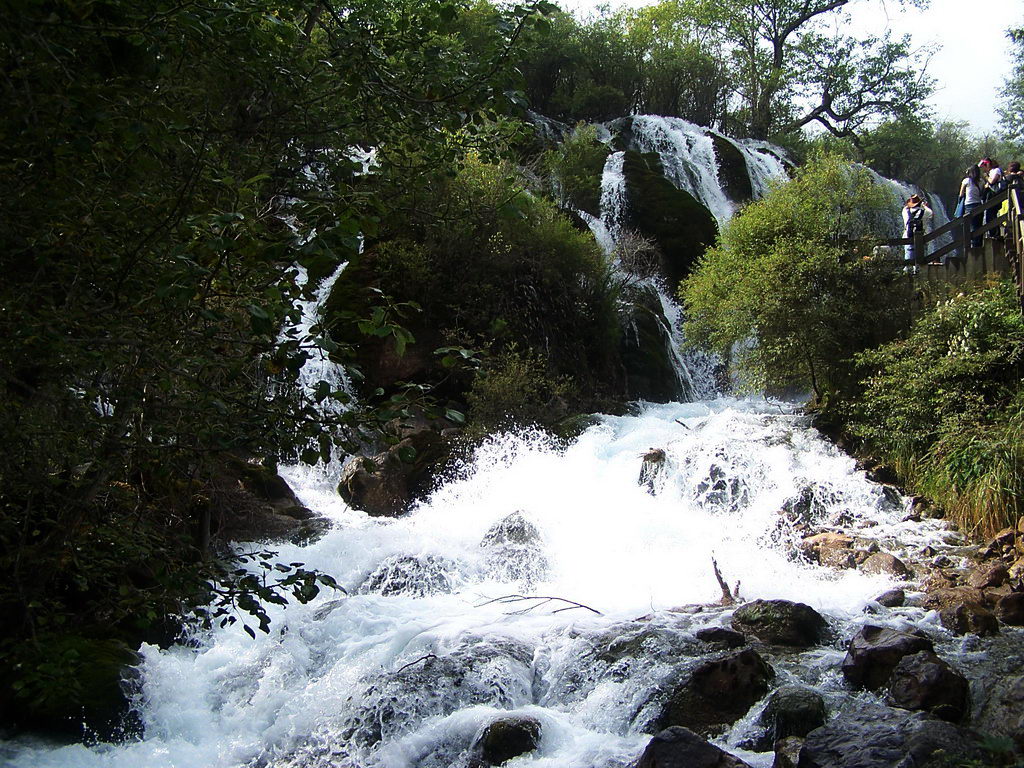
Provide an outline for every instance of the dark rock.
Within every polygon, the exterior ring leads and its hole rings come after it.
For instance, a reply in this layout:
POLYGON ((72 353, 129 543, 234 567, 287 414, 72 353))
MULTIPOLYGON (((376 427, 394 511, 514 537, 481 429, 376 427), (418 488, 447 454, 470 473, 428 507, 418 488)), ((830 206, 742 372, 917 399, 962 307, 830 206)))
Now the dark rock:
POLYGON ((1001 597, 996 605, 996 616, 1004 623, 1013 626, 1024 626, 1024 593, 1014 592, 1001 597))
POLYGON ((1011 739, 1019 751, 1024 751, 1024 676, 1010 676, 1001 678, 984 687, 985 697, 973 720, 974 726, 983 732, 998 737, 1011 739))
POLYGON ((448 454, 449 444, 432 427, 422 426, 411 432, 385 451, 372 457, 356 457, 345 466, 337 491, 349 505, 372 516, 396 516, 404 513, 416 498, 429 490, 433 470, 448 454))
POLYGON ((804 742, 803 738, 792 736, 781 740, 775 744, 774 751, 774 759, 772 764, 772 768, 797 768, 799 758, 799 754, 804 742))
POLYGON ((421 558, 399 555, 385 559, 365 580, 359 588, 361 594, 376 593, 386 596, 395 595, 411 595, 421 597, 434 594, 451 593, 457 580, 458 568, 454 562, 446 558, 430 555, 421 558))
POLYGON ((541 723, 533 717, 521 716, 511 716, 498 719, 488 724, 474 746, 484 761, 490 765, 500 765, 513 758, 534 750, 539 744, 541 732, 541 723))
POLYGON ((902 657, 922 651, 934 652, 933 644, 928 638, 883 627, 867 625, 850 641, 847 654, 842 663, 842 671, 846 680, 854 687, 876 690, 885 684, 902 657))
POLYGON ((903 590, 898 588, 887 591, 876 598, 876 601, 883 606, 890 608, 904 606, 906 598, 903 590))
POLYGON ((824 637, 827 629, 827 624, 823 617, 811 607, 804 604, 783 600, 755 600, 739 607, 734 613, 732 619, 733 628, 768 644, 807 647, 820 643, 824 637))
POLYGON ((728 139, 717 134, 711 134, 718 163, 718 177, 723 189, 730 200, 740 204, 748 202, 752 199, 753 193, 749 170, 745 158, 739 148, 728 139))
POLYGON ((998 587, 1005 583, 1009 577, 1009 572, 1007 566, 1002 563, 996 563, 994 564, 980 567, 969 574, 966 580, 968 586, 978 589, 989 587, 998 587))
POLYGON ((979 736, 975 732, 921 713, 913 714, 900 713, 894 710, 863 710, 853 712, 811 732, 806 739, 800 753, 798 768, 911 768, 938 765, 961 765, 970 760, 984 761, 988 755, 979 736), (949 761, 931 763, 930 758, 949 761))
POLYGON ((623 331, 620 338, 620 355, 625 369, 628 398, 646 400, 652 402, 667 402, 680 398, 681 393, 671 354, 671 330, 656 289, 646 284, 640 284, 623 291, 622 324, 623 331))
POLYGON ((862 570, 868 573, 879 574, 886 574, 902 578, 906 577, 909 573, 904 563, 898 558, 888 553, 878 552, 869 556, 861 565, 862 570))
POLYGON ((993 612, 980 603, 966 602, 940 610, 939 617, 943 626, 956 634, 961 635, 970 633, 982 636, 986 636, 998 634, 999 630, 997 618, 993 612))
POLYGON ((745 649, 702 664, 694 669, 680 686, 673 692, 663 713, 656 724, 659 729, 673 726, 683 726, 705 735, 717 733, 743 716, 753 704, 767 693, 769 680, 775 675, 772 669, 753 649, 745 649))
POLYGON ((885 505, 892 509, 903 509, 903 498, 897 488, 890 484, 886 484, 881 487, 882 494, 885 505))
POLYGON ((658 155, 652 153, 642 154, 635 151, 626 151, 623 168, 629 201, 626 226, 652 238, 657 242, 665 261, 665 278, 673 289, 688 273, 697 260, 714 241, 717 235, 717 224, 710 212, 688 192, 676 188, 664 175, 658 155))
POLYGON ((636 768, 749 768, 748 764, 716 747, 685 727, 673 726, 659 732, 650 741, 636 764, 636 768))
POLYGON ((824 700, 820 694, 809 688, 793 685, 780 688, 771 694, 761 715, 761 723, 767 730, 767 735, 770 744, 791 736, 802 737, 825 723, 827 714, 824 700))
POLYGON ((746 642, 744 635, 739 632, 722 627, 706 627, 698 630, 695 634, 696 638, 700 641, 717 645, 726 648, 734 648, 743 646, 746 642))
POLYGON ((361 510, 372 516, 397 516, 406 510, 411 500, 404 467, 398 459, 387 454, 381 454, 373 457, 357 457, 348 462, 343 471, 338 488, 339 495, 351 506, 361 510))
POLYGON ((902 657, 889 679, 886 701, 890 704, 904 709, 928 711, 937 717, 952 722, 961 722, 969 711, 969 685, 965 677, 942 659, 928 650, 902 657))

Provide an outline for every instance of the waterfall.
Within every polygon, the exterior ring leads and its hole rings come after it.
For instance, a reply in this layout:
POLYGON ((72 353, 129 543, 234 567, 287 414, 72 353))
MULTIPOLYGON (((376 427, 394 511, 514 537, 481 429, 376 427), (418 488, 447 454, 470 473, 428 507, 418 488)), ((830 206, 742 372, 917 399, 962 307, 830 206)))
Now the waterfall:
POLYGON ((625 221, 627 200, 625 176, 623 170, 625 152, 614 152, 608 156, 602 172, 600 202, 600 228, 593 233, 606 254, 610 255, 614 249, 615 243, 625 221))
POLYGON ((655 152, 661 160, 665 176, 678 188, 687 191, 706 206, 718 222, 720 226, 732 216, 735 206, 727 197, 719 182, 718 173, 718 163, 712 138, 705 129, 679 118, 651 116, 637 116, 632 119, 633 139, 640 152, 655 152))
MULTIPOLYGON (((913 194, 918 194, 923 199, 929 201, 933 212, 932 229, 938 228, 949 222, 948 214, 939 195, 932 195, 914 185, 885 177, 864 165, 876 183, 888 191, 892 200, 889 211, 881 213, 876 223, 877 230, 892 238, 901 238, 905 236, 902 211, 907 199, 913 194)), ((947 233, 929 245, 929 252, 939 249, 952 241, 952 234, 947 233)))
POLYGON ((745 159, 751 183, 754 200, 764 197, 770 189, 773 182, 786 179, 788 175, 783 157, 779 148, 766 142, 753 139, 734 140, 727 137, 723 137, 737 147, 745 159))

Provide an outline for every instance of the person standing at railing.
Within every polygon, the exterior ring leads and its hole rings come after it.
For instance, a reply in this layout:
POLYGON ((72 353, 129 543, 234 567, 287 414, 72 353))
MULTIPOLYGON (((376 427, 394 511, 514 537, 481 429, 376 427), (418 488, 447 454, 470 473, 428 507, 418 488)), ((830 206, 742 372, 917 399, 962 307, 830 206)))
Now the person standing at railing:
MULTIPOLYGON (((978 165, 971 165, 966 169, 965 176, 961 184, 956 214, 954 218, 958 218, 963 215, 968 215, 982 204, 982 192, 981 171, 978 165)), ((981 215, 971 218, 971 230, 978 228, 982 225, 981 215)), ((977 248, 981 246, 981 238, 971 238, 971 248, 977 248)))
MULTIPOLYGON (((987 201, 1005 189, 1005 181, 1003 172, 997 160, 985 157, 982 162, 981 167, 984 174, 983 201, 987 201)), ((986 210, 984 214, 984 223, 989 224, 998 218, 998 210, 994 207, 986 210)), ((988 231, 987 236, 995 238, 999 235, 998 228, 988 231)))
MULTIPOLYGON (((1015 187, 1020 187, 1024 181, 1024 171, 1021 171, 1021 164, 1017 161, 1011 161, 1008 165, 1006 170, 1003 175, 1006 188, 1015 187)), ((1009 212, 1009 197, 1002 204, 999 209, 999 216, 1007 216, 1009 212)))
MULTIPOLYGON (((908 199, 902 211, 904 226, 904 237, 914 241, 918 233, 923 234, 930 230, 933 213, 932 209, 916 194, 912 194, 908 199)), ((916 242, 906 246, 905 257, 905 271, 916 274, 918 257, 917 248, 916 242)))

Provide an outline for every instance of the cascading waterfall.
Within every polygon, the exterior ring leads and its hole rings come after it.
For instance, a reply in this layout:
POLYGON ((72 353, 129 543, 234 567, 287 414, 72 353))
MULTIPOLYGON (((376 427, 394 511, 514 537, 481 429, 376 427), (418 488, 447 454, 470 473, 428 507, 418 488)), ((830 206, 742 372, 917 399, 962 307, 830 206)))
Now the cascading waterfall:
MULTIPOLYGON (((343 504, 330 483, 339 462, 320 473, 294 467, 283 470, 302 503, 332 519, 333 528, 311 546, 278 545, 280 562, 300 562, 333 575, 348 592, 324 593, 308 605, 268 606, 272 632, 251 639, 237 625, 194 633, 190 643, 165 650, 143 645, 136 704, 146 736, 118 745, 56 745, 23 739, 0 745, 0 763, 18 768, 470 768, 475 742, 486 724, 509 713, 536 718, 542 729, 537 751, 505 764, 547 768, 627 768, 642 751, 675 670, 706 653, 694 636, 701 627, 728 626, 732 607, 716 605, 721 591, 711 566, 712 557, 743 598, 784 598, 808 603, 827 616, 841 639, 866 622, 933 628, 934 614, 910 607, 886 617, 863 613, 874 597, 894 584, 892 577, 814 565, 798 555, 799 524, 869 536, 895 553, 955 543, 939 522, 905 522, 905 501, 885 493, 792 408, 762 400, 714 399, 711 381, 694 371, 690 378, 703 402, 647 405, 635 416, 604 416, 566 447, 537 434, 496 435, 409 514, 397 519, 372 518, 343 504), (660 472, 646 483, 638 482, 642 456, 654 447, 665 452, 660 472), (803 499, 803 520, 778 514, 803 499)), ((848 695, 836 671, 843 652, 826 646, 788 655, 778 675, 821 691, 834 711, 876 703, 875 694, 848 695)), ((609 157, 602 185, 602 218, 591 223, 609 253, 623 220, 622 153, 609 157)), ((758 768, 771 766, 772 753, 751 753, 737 748, 757 727, 751 714, 717 740, 758 768)), ((343 373, 326 359, 310 359, 302 378, 348 386, 343 373)), ((766 159, 755 169, 748 156, 767 157, 750 145, 745 152, 756 193, 785 168, 766 159)), ((296 338, 306 338, 337 274, 320 285, 315 300, 305 305, 296 338)), ((674 333, 680 326, 677 306, 662 292, 663 309, 674 333)))
POLYGON ((786 166, 780 154, 779 148, 766 142, 754 139, 732 140, 727 137, 723 137, 737 147, 742 154, 746 163, 751 183, 754 200, 765 196, 769 191, 773 182, 787 178, 786 166))
POLYGON ((712 138, 705 129, 679 118, 651 116, 637 116, 632 119, 633 140, 641 152, 653 152, 659 155, 666 176, 675 186, 688 192, 705 205, 721 226, 735 212, 735 205, 728 199, 718 179, 718 163, 712 138))
MULTIPOLYGON (((933 212, 932 229, 938 228, 949 222, 948 214, 939 195, 929 195, 919 187, 885 177, 872 169, 866 168, 876 183, 889 192, 892 199, 891 210, 882 214, 876 224, 878 231, 885 231, 890 238, 901 238, 905 236, 902 214, 902 209, 907 199, 913 194, 918 194, 924 199, 930 201, 933 212)), ((952 241, 952 235, 947 233, 928 246, 930 252, 942 247, 952 241)))

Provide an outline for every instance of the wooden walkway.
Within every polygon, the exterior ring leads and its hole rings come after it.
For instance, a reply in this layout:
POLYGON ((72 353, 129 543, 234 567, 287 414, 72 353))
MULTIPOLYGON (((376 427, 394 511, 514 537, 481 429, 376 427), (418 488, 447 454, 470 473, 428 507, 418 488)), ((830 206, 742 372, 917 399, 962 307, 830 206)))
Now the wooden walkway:
POLYGON ((913 245, 918 269, 915 282, 962 282, 979 279, 986 274, 993 273, 1012 278, 1015 282, 1022 312, 1024 312, 1024 273, 1021 268, 1024 255, 1024 185, 1018 183, 994 196, 973 211, 927 233, 918 232, 913 239, 894 239, 883 241, 882 245, 903 247, 913 245), (983 218, 986 211, 998 211, 1008 199, 1008 213, 997 215, 988 222, 975 227, 972 222, 983 218), (951 242, 940 244, 946 234, 952 235, 951 242), (981 247, 971 247, 972 241, 983 243, 981 247))

